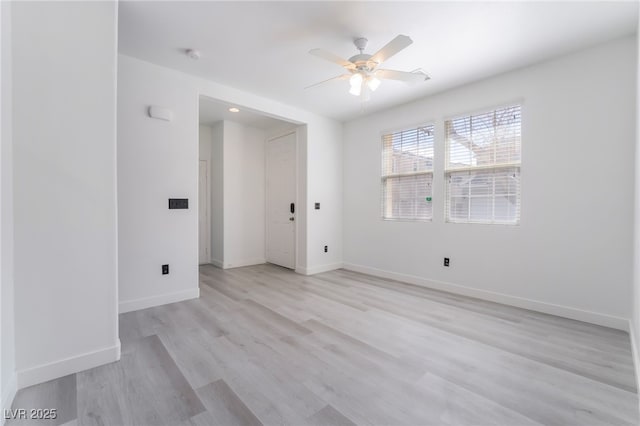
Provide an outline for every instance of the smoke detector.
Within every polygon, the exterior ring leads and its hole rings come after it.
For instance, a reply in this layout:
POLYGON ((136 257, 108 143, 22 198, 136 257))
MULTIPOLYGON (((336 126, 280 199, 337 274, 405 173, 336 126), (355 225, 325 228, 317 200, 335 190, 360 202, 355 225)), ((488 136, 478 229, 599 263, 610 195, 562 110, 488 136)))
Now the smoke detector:
POLYGON ((201 55, 200 51, 193 49, 187 49, 185 53, 186 53, 187 57, 188 57, 193 60, 199 60, 201 56, 201 55))

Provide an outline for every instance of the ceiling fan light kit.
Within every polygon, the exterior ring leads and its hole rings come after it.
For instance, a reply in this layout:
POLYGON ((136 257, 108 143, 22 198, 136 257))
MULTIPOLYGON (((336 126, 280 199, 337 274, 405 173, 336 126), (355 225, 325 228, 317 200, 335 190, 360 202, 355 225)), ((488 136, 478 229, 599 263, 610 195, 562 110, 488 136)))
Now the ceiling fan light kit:
POLYGON ((361 88, 363 80, 364 80, 362 75, 358 72, 359 73, 354 73, 350 78, 350 82, 351 88, 349 92, 350 93, 355 96, 359 96, 361 92, 361 88))
POLYGON ((313 87, 330 81, 348 79, 350 83, 350 94, 360 97, 363 102, 369 100, 370 94, 380 86, 382 79, 388 79, 402 81, 409 84, 428 80, 429 76, 421 70, 414 72, 381 69, 377 68, 380 64, 410 45, 414 42, 408 36, 399 35, 373 55, 363 53, 369 41, 365 38, 356 38, 353 43, 360 52, 347 60, 322 49, 312 49, 309 53, 320 58, 333 62, 341 66, 350 73, 334 77, 308 87, 313 87))

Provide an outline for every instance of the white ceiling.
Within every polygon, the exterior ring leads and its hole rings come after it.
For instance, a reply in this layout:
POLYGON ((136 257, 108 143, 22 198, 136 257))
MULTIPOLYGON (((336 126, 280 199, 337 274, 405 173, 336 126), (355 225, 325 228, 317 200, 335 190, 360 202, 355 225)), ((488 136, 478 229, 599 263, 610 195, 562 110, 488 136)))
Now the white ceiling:
POLYGON ((291 126, 295 126, 295 124, 269 117, 259 112, 256 112, 243 106, 232 104, 204 97, 201 97, 199 103, 199 123, 203 125, 211 125, 223 120, 233 121, 248 126, 265 130, 269 130, 291 126), (230 107, 235 107, 239 109, 239 112, 229 112, 230 107))
POLYGON ((351 40, 363 36, 369 39, 368 53, 373 53, 398 34, 410 35, 414 43, 385 63, 383 67, 408 71, 423 67, 432 79, 412 87, 393 81, 384 81, 365 106, 365 112, 372 112, 503 72, 562 55, 571 51, 634 33, 637 25, 638 7, 637 2, 472 2, 247 2, 121 2, 119 8, 119 49, 122 53, 234 87, 343 121, 362 115, 362 107, 358 98, 348 94, 348 81, 340 81, 305 90, 306 86, 343 73, 341 67, 307 54, 310 49, 320 47, 347 58, 357 53, 351 40), (198 62, 187 58, 183 51, 189 47, 202 51, 202 57, 198 62))

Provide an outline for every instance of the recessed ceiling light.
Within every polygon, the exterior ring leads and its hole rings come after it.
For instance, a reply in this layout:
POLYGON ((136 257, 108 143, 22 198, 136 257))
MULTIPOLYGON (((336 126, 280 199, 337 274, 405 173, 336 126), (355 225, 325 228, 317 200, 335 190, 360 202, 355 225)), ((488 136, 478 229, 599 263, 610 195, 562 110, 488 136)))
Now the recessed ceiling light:
POLYGON ((187 49, 186 52, 185 52, 188 57, 193 60, 197 60, 200 59, 201 55, 201 54, 198 50, 192 49, 187 49))
POLYGON ((229 111, 235 113, 236 113, 240 111, 239 109, 235 107, 231 107, 230 109, 229 107, 229 111))

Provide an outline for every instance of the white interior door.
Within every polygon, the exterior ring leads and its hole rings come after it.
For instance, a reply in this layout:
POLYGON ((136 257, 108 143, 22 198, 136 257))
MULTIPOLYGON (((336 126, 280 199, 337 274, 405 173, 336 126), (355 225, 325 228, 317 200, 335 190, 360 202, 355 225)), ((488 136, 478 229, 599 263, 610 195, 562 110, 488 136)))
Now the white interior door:
POLYGON ((266 215, 266 258, 267 262, 293 269, 295 265, 295 220, 298 207, 296 203, 296 135, 294 133, 266 141, 266 215))
POLYGON ((199 197, 198 201, 199 211, 199 264, 205 264, 210 262, 210 235, 209 228, 210 224, 209 211, 210 210, 209 195, 208 162, 204 160, 199 160, 199 197))

